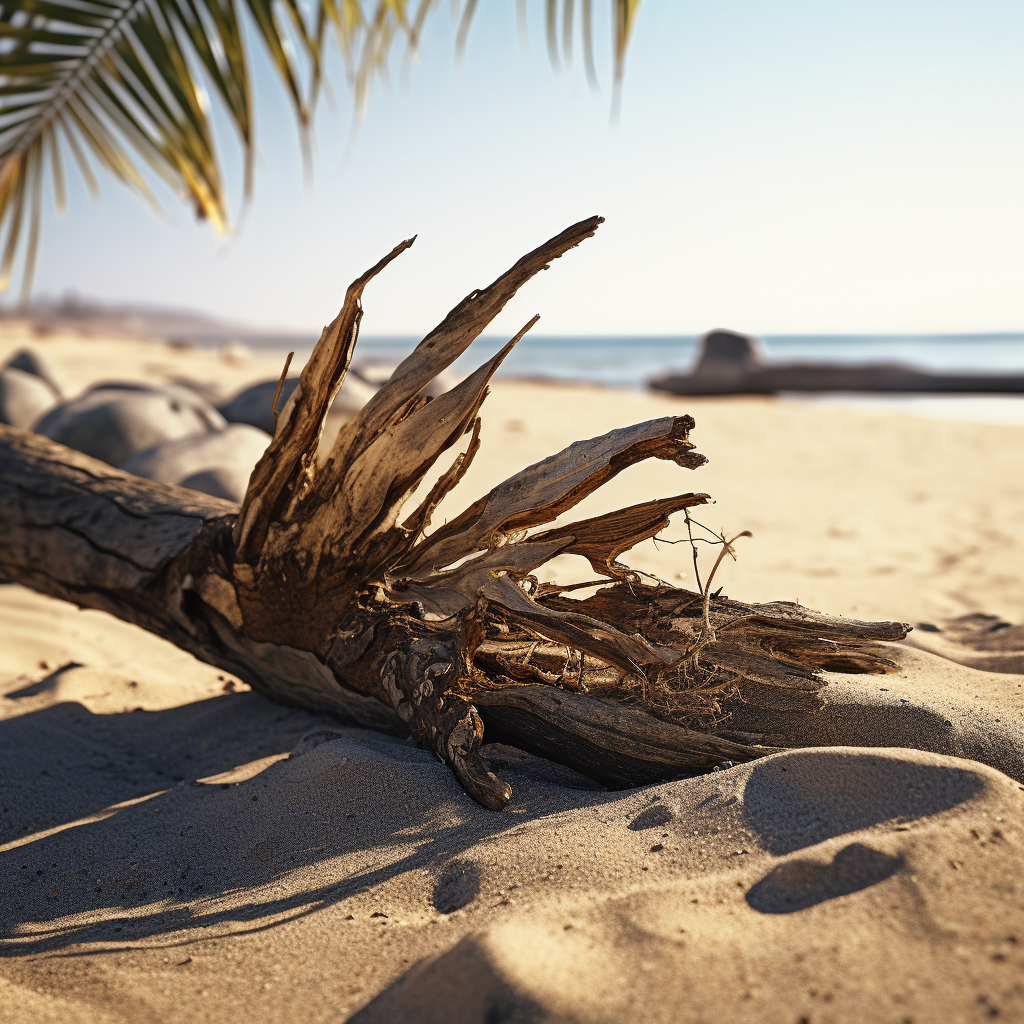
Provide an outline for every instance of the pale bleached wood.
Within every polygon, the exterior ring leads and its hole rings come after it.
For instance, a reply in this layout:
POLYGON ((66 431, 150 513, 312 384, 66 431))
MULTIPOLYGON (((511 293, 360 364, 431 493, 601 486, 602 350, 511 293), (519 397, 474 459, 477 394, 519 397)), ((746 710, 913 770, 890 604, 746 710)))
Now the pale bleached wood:
POLYGON ((491 375, 525 330, 462 383, 429 403, 421 390, 471 343, 525 281, 596 230, 600 219, 591 217, 538 247, 487 289, 470 294, 421 344, 339 437, 326 461, 317 458, 324 419, 353 355, 366 283, 412 244, 405 241, 349 287, 341 312, 323 335, 278 421, 275 437, 253 473, 242 507, 141 480, 33 435, 0 427, 0 573, 36 589, 120 616, 235 674, 270 698, 416 738, 445 759, 469 793, 490 808, 507 804, 510 788, 489 771, 480 751, 485 732, 620 786, 709 768, 721 761, 762 757, 770 748, 733 742, 713 734, 728 695, 765 709, 818 708, 823 669, 882 673, 894 667, 876 642, 905 636, 905 623, 852 623, 783 604, 752 606, 672 588, 634 573, 619 558, 634 545, 663 529, 671 514, 708 500, 695 492, 657 500, 537 533, 623 469, 647 458, 667 459, 688 470, 705 463, 688 437, 696 424, 689 416, 656 419, 580 442, 514 475, 432 534, 423 537, 433 508, 460 481, 479 446, 479 413, 491 375), (538 584, 531 574, 560 553, 582 554, 611 584, 586 600, 571 600, 572 587, 538 584), (402 507, 444 454, 469 435, 468 447, 442 472, 420 506, 399 523, 402 507))
POLYGON ((470 553, 500 542, 504 535, 552 521, 571 508, 624 469, 649 457, 672 461, 684 468, 696 469, 707 461, 687 438, 694 424, 692 417, 665 417, 618 429, 594 439, 581 441, 509 478, 413 549, 404 568, 412 578, 428 575, 470 553))
POLYGON ((351 453, 364 451, 368 443, 382 432, 394 412, 416 396, 428 383, 457 359, 493 320, 522 286, 537 273, 548 268, 551 262, 593 235, 603 221, 602 217, 594 216, 571 226, 522 258, 488 287, 473 291, 452 310, 440 325, 430 332, 410 355, 397 367, 390 380, 367 405, 340 433, 331 453, 340 476, 344 476, 351 453))

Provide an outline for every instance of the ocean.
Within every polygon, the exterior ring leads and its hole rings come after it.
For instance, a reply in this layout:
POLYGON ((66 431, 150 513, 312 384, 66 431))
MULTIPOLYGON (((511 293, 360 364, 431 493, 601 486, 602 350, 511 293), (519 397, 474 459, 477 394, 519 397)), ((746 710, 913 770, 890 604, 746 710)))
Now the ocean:
MULTIPOLYGON (((526 336, 508 357, 497 375, 508 378, 536 378, 642 389, 648 379, 670 370, 691 370, 697 356, 698 336, 526 336)), ((839 364, 864 362, 895 361, 929 369, 1024 373, 1024 333, 916 335, 766 335, 761 340, 762 353, 769 362, 810 361, 839 364)), ((786 396, 795 400, 858 406, 865 409, 895 410, 937 418, 1024 424, 1024 395, 866 395, 844 394, 786 396)), ((356 358, 398 363, 413 348, 419 338, 363 336, 359 341, 356 358)), ((302 336, 261 335, 245 338, 247 344, 262 349, 296 350, 296 366, 306 359, 316 339, 302 336)), ((452 366, 456 373, 467 373, 493 355, 507 339, 484 336, 452 366)))

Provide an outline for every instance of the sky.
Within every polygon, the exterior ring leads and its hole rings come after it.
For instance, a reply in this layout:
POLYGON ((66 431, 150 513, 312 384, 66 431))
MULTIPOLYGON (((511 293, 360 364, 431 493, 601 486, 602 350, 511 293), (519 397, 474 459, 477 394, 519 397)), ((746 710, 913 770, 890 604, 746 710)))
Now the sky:
MULTIPOLYGON (((168 215, 161 219, 108 179, 96 204, 81 183, 71 188, 69 212, 46 215, 34 293, 192 308, 267 330, 317 331, 335 315, 349 282, 407 236, 418 241, 365 292, 363 334, 423 335, 471 289, 485 286, 523 254, 567 225, 597 212, 607 219, 597 235, 529 284, 494 323, 493 331, 510 335, 536 312, 542 334, 690 334, 721 326, 756 333, 982 332, 1024 330, 1024 4, 1014 0, 643 0, 628 54, 620 117, 612 124, 607 1, 594 0, 601 90, 589 89, 581 67, 553 71, 543 42, 541 0, 529 0, 527 46, 517 33, 514 0, 480 3, 460 65, 447 3, 434 15, 409 81, 377 86, 357 135, 352 135, 351 95, 336 72, 334 108, 322 103, 316 120, 311 180, 306 180, 289 102, 261 59, 256 67, 258 164, 254 199, 233 236, 221 240, 164 192, 168 215)), ((237 198, 241 190, 238 153, 225 130, 227 173, 237 198)))

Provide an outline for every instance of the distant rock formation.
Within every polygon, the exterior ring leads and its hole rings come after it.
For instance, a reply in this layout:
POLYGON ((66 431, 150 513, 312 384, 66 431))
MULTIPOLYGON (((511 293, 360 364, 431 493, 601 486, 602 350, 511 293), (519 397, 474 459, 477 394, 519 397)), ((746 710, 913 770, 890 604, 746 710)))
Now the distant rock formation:
POLYGON ((744 379, 748 376, 760 372, 764 367, 757 339, 753 336, 724 329, 715 329, 705 334, 701 340, 701 350, 694 374, 704 379, 720 381, 724 384, 744 379))
POLYGON ((715 329, 702 336, 699 357, 692 373, 671 372, 648 381, 652 389, 686 395, 765 394, 788 392, 987 393, 1024 393, 1024 374, 945 373, 929 371, 898 363, 837 364, 833 363, 802 363, 768 364, 762 359, 756 337, 725 329, 715 329))

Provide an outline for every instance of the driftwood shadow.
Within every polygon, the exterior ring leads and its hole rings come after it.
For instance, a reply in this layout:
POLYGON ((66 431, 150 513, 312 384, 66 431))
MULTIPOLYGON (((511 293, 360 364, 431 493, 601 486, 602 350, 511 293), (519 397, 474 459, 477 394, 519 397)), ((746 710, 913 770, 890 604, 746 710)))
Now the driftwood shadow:
POLYGON ((304 734, 329 718, 275 705, 256 694, 242 691, 163 710, 96 715, 77 702, 66 702, 0 721, 0 847, 16 839, 76 821, 118 803, 171 788, 180 782, 214 775, 259 758, 290 751, 304 734))
POLYGON ((12 794, 26 795, 57 736, 74 733, 85 743, 133 742, 151 756, 131 779, 114 763, 75 770, 82 748, 64 751, 67 770, 44 779, 47 785, 67 792, 65 801, 51 801, 43 816, 49 829, 110 806, 111 794, 123 801, 158 794, 117 810, 105 819, 76 825, 0 853, 0 956, 65 950, 74 944, 134 941, 228 921, 251 923, 251 930, 273 927, 366 891, 408 871, 427 869, 434 873, 434 903, 445 913, 474 899, 476 877, 462 871, 461 855, 480 841, 545 814, 618 798, 573 772, 509 748, 485 748, 489 760, 514 781, 518 814, 495 814, 471 800, 436 755, 380 733, 326 723, 319 716, 285 710, 254 698, 281 718, 273 744, 262 729, 244 729, 274 750, 213 750, 198 772, 176 784, 167 774, 181 769, 187 738, 222 736, 247 699, 205 701, 206 725, 218 720, 223 729, 183 733, 199 724, 182 709, 98 717, 68 704, 0 724, 0 750, 5 739, 17 740, 14 756, 5 756, 3 791, 9 808, 12 794), (274 753, 304 730, 308 734, 293 755, 240 782, 200 782, 195 779, 274 753), (168 754, 159 776, 154 774, 159 754, 168 754), (289 894, 282 897, 279 882, 287 876, 289 894), (152 728, 136 730, 133 720, 152 723, 152 728), (323 865, 338 858, 337 875, 323 865), (33 741, 39 744, 35 758, 28 756, 33 741), (404 850, 396 860, 388 851, 404 850))

